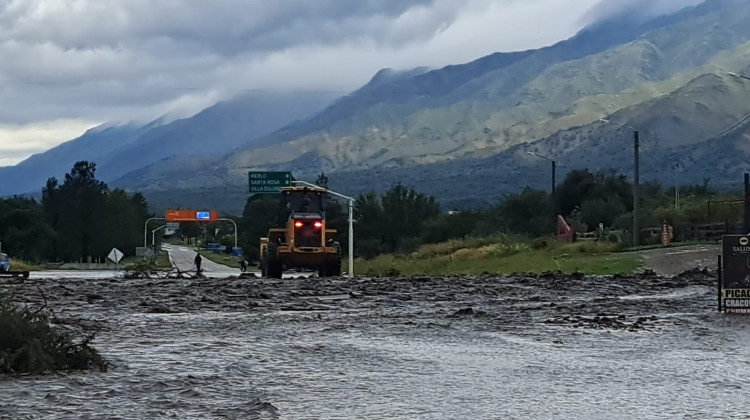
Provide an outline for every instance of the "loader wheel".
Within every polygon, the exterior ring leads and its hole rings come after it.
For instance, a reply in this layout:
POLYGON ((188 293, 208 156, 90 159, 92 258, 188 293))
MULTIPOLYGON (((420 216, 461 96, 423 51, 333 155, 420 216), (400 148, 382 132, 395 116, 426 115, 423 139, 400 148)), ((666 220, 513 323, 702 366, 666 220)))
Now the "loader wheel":
POLYGON ((336 260, 334 261, 326 262, 318 268, 318 272, 320 277, 341 276, 341 260, 336 260))
POLYGON ((259 265, 259 268, 261 273, 261 277, 267 277, 268 257, 267 249, 264 249, 261 253, 259 265))
POLYGON ((271 242, 269 242, 267 246, 267 257, 265 266, 266 276, 273 278, 282 278, 283 268, 278 253, 278 244, 271 242))

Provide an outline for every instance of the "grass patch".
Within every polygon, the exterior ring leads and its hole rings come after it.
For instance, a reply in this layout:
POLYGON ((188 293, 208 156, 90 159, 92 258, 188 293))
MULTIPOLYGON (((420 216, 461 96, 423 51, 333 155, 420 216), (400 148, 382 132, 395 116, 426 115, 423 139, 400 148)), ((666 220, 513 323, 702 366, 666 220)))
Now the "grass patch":
POLYGON ((240 269, 240 265, 241 257, 232 256, 227 254, 221 253, 215 253, 205 250, 198 250, 198 251, 202 257, 211 261, 215 263, 224 265, 229 267, 234 268, 240 269))
POLYGON ((121 261, 120 265, 123 266, 126 271, 134 273, 143 273, 163 271, 171 269, 172 265, 169 259, 168 252, 163 251, 149 258, 139 257, 128 257, 121 261))
POLYGON ((551 271, 560 271, 566 273, 580 273, 594 275, 608 275, 633 273, 641 266, 641 262, 636 255, 617 253, 619 246, 614 244, 594 242, 560 243, 552 240, 548 241, 542 246, 536 241, 517 241, 513 238, 503 237, 494 237, 427 245, 407 256, 383 255, 371 260, 356 259, 355 264, 355 272, 359 274, 380 276, 449 275, 476 275, 486 273, 498 274, 525 273, 539 273, 551 271))
POLYGON ((13 271, 41 271, 44 269, 42 266, 38 265, 28 262, 16 259, 11 259, 10 270, 13 271))
POLYGON ((34 374, 51 373, 70 370, 80 370, 98 368, 102 371, 106 370, 107 364, 97 351, 89 345, 94 336, 87 337, 80 342, 75 342, 69 334, 57 331, 51 328, 48 319, 48 311, 43 307, 34 311, 27 308, 21 308, 11 302, 5 297, 0 296, 0 374, 34 374))

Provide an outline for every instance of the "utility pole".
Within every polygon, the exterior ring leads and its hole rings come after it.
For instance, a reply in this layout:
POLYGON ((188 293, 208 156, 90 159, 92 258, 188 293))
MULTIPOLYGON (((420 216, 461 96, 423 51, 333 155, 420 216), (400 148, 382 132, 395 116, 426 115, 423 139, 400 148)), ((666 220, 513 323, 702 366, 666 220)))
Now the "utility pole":
MULTIPOLYGON (((744 203, 743 226, 743 234, 750 234, 750 174, 746 173, 744 175, 744 203)), ((734 77, 739 79, 750 80, 750 77, 742 74, 732 73, 734 72, 728 72, 727 74, 734 77)))
POLYGON ((633 193, 634 197, 633 212, 633 246, 638 246, 639 244, 639 192, 639 131, 634 129, 634 178, 633 193))
POLYGON ((547 160, 551 162, 551 195, 553 196, 555 195, 556 177, 556 161, 546 156, 541 155, 533 152, 526 152, 527 154, 543 159, 547 160))
POLYGON ((639 131, 635 128, 631 126, 611 121, 600 117, 600 121, 605 123, 618 125, 629 129, 633 131, 633 173, 633 209, 632 240, 633 246, 639 246, 639 179, 639 131))
POLYGON ((557 220, 557 214, 555 206, 556 177, 556 161, 551 158, 532 152, 527 152, 527 154, 543 159, 547 160, 551 162, 551 187, 550 204, 550 208, 552 213, 553 227, 557 220))

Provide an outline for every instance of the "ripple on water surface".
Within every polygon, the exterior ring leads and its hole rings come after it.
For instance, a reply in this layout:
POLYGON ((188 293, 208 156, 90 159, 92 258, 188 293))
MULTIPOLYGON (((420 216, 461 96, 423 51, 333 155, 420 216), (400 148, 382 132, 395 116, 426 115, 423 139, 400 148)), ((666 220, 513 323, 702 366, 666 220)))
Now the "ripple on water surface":
MULTIPOLYGON (((544 324, 546 315, 578 308, 581 302, 568 299, 572 306, 555 308, 537 300, 489 299, 473 295, 456 304, 443 297, 427 303, 375 296, 349 302, 338 293, 328 291, 321 296, 337 296, 338 310, 319 311, 261 309, 230 312, 200 310, 165 314, 129 312, 107 307, 107 327, 98 334, 95 345, 114 366, 108 373, 79 373, 49 377, 0 380, 0 417, 19 418, 354 418, 584 418, 727 418, 739 413, 736 396, 748 391, 750 335, 743 318, 725 318, 710 312, 712 293, 698 289, 671 293, 629 293, 643 298, 618 299, 627 313, 659 318, 650 330, 633 331, 544 324), (672 300, 661 313, 653 301, 672 300), (460 311, 469 301, 477 310, 460 311)), ((100 308, 88 313, 83 305, 77 309, 83 317, 102 318, 100 308)), ((595 299, 583 303, 598 308, 608 305, 595 299)))

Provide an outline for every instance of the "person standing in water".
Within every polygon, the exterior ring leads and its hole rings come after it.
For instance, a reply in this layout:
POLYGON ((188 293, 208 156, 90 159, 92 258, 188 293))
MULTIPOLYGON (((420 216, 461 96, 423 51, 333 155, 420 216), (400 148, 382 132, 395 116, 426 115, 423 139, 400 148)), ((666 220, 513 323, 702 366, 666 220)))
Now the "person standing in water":
POLYGON ((194 259, 194 262, 197 270, 197 274, 201 275, 201 266, 202 258, 200 254, 198 253, 196 253, 196 255, 194 259))

